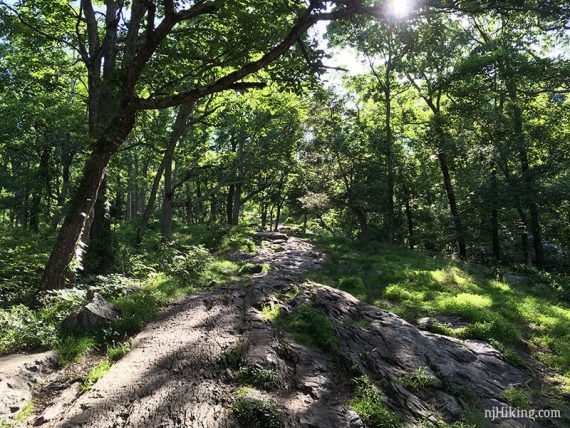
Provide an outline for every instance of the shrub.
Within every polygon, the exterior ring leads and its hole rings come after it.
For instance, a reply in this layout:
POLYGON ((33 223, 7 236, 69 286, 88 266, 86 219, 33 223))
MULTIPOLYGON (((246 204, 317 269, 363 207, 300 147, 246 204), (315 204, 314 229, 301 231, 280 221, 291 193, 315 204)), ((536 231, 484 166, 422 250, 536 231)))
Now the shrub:
POLYGON ((414 371, 407 374, 403 377, 401 382, 403 386, 404 386, 410 390, 415 391, 425 388, 435 386, 439 381, 437 377, 426 367, 420 367, 414 371))
POLYGON ((315 345, 325 351, 330 352, 336 351, 337 345, 336 332, 329 319, 313 307, 308 305, 302 305, 293 312, 287 319, 287 323, 288 329, 296 339, 303 343, 310 345, 315 345))
POLYGON ((365 292, 365 286, 361 278, 357 276, 352 277, 344 277, 339 280, 339 288, 348 292, 352 294, 359 294, 365 292))
POLYGON ((278 428, 282 426, 282 418, 280 410, 274 402, 266 402, 249 398, 240 397, 233 403, 232 410, 236 418, 244 427, 259 428, 278 428))
POLYGON ((259 367, 241 366, 237 373, 237 379, 242 383, 257 387, 264 389, 271 389, 275 387, 277 379, 277 373, 273 370, 267 369, 259 367))
POLYGON ((504 397, 507 403, 515 407, 523 409, 528 408, 529 404, 529 395, 527 391, 521 388, 511 386, 504 390, 504 397))
POLYGON ((383 428, 395 428, 401 425, 398 417, 388 409, 386 407, 382 400, 382 394, 380 389, 374 385, 367 376, 363 376, 356 379, 356 387, 354 397, 350 400, 349 404, 368 426, 383 428))

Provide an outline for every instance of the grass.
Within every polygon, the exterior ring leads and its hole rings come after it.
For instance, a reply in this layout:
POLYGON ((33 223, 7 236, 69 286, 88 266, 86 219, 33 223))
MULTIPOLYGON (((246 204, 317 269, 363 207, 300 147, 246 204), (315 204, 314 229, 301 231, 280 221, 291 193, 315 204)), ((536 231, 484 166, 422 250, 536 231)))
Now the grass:
POLYGON ((367 425, 380 428, 395 428, 401 426, 398 417, 387 408, 382 400, 383 396, 382 392, 366 375, 355 379, 356 385, 353 397, 348 403, 367 425))
POLYGON ((277 373, 273 370, 259 367, 241 366, 236 374, 237 379, 242 383, 267 390, 273 389, 275 387, 277 380, 277 373))
MULTIPOLYGON (((246 228, 236 228, 213 231, 202 228, 175 228, 176 244, 165 245, 160 243, 160 234, 158 230, 149 229, 147 237, 140 248, 130 245, 134 240, 134 226, 121 226, 114 231, 118 247, 116 257, 116 268, 118 272, 93 278, 101 294, 121 309, 121 317, 107 328, 91 331, 62 331, 61 322, 82 303, 77 290, 53 293, 37 299, 39 279, 51 248, 52 236, 48 234, 33 234, 16 229, 0 230, 0 353, 31 351, 42 349, 57 349, 60 362, 65 365, 85 356, 99 348, 105 349, 109 343, 120 342, 141 330, 169 302, 202 289, 237 279, 240 267, 239 263, 212 255, 212 251, 223 253, 234 250, 236 241, 247 247, 248 251, 254 251, 256 247, 245 238, 246 228), (133 284, 141 290, 137 293, 125 295, 123 290, 133 284)), ((85 279, 79 276, 79 286, 85 279)), ((117 357, 122 352, 117 350, 117 357)))
POLYGON ((529 396, 529 392, 523 388, 519 388, 511 386, 507 388, 504 392, 504 397, 506 402, 511 405, 517 408, 524 409, 528 408, 530 399, 529 396))
POLYGON ((336 333, 329 319, 315 308, 306 304, 298 307, 290 314, 285 317, 286 330, 299 342, 308 346, 315 346, 326 352, 335 352, 337 348, 337 342, 336 333))
POLYGON ((101 362, 91 369, 85 377, 81 388, 81 392, 85 392, 90 390, 96 382, 100 379, 109 371, 111 367, 111 362, 106 359, 101 362))
POLYGON ((420 367, 412 372, 408 373, 402 378, 401 382, 403 386, 410 390, 415 391, 425 388, 436 386, 439 382, 438 378, 426 367, 420 367))
POLYGON ((331 256, 330 261, 321 269, 310 274, 310 279, 344 290, 369 303, 395 313, 412 323, 425 316, 460 316, 470 323, 467 327, 454 330, 444 325, 431 326, 436 332, 461 338, 483 340, 498 348, 502 353, 505 360, 514 365, 521 365, 522 361, 516 350, 520 349, 530 353, 543 362, 556 374, 558 385, 570 384, 570 306, 561 298, 560 289, 568 289, 568 278, 528 270, 524 272, 530 279, 528 284, 513 285, 495 279, 492 270, 483 266, 460 263, 437 256, 433 256, 399 247, 375 243, 363 243, 337 239, 321 240, 315 242, 331 256))
POLYGON ((126 341, 117 345, 109 346, 106 351, 106 355, 109 361, 114 362, 118 361, 121 359, 129 352, 131 345, 130 341, 126 341))
POLYGON ((250 428, 280 428, 283 424, 281 412, 277 405, 273 402, 268 402, 246 397, 248 390, 243 388, 238 391, 238 396, 232 406, 232 411, 236 419, 242 426, 250 428))
POLYGON ((275 321, 279 319, 281 315, 281 306, 278 304, 274 304, 272 305, 264 305, 262 308, 262 314, 264 318, 271 321, 275 321))

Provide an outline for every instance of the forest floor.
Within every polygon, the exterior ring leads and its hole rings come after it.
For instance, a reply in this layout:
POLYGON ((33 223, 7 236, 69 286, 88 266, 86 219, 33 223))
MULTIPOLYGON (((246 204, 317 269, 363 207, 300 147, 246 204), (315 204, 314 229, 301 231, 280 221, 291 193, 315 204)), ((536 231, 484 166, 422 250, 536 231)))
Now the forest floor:
MULTIPOLYGON (((535 371, 520 367, 519 361, 504 349, 502 353, 481 341, 461 340, 448 331, 443 335, 421 330, 397 316, 378 307, 383 305, 371 294, 367 275, 385 275, 390 268, 389 260, 384 260, 381 267, 362 256, 365 252, 348 248, 341 254, 332 242, 327 247, 328 257, 307 241, 292 237, 286 240, 263 241, 254 255, 242 251, 233 256, 248 263, 254 273, 244 280, 222 285, 178 299, 168 306, 136 336, 125 356, 113 365, 104 359, 88 387, 73 381, 77 365, 56 388, 45 394, 41 403, 27 420, 42 426, 41 412, 60 403, 66 403, 45 426, 76 426, 113 427, 117 426, 270 427, 448 426, 452 427, 493 426, 484 416, 484 409, 512 405, 526 408, 531 405, 526 390, 544 383, 535 379, 535 371), (310 281, 308 277, 349 289, 352 294, 310 281), (356 276, 335 278, 340 271, 348 275, 360 274, 364 279, 356 276)), ((505 426, 568 426, 568 420, 537 421, 512 419, 499 421, 505 426)), ((391 310, 403 311, 393 298, 391 310)), ((565 408, 566 404, 557 402, 553 408, 565 408)))

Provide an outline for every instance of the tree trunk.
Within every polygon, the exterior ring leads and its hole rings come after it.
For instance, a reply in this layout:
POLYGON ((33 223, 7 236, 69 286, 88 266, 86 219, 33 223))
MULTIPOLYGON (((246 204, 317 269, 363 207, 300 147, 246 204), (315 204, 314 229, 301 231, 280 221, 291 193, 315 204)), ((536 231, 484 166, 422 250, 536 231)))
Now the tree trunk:
POLYGON ((267 204, 263 203, 261 205, 261 229, 264 230, 265 230, 267 223, 267 211, 268 207, 267 204))
POLYGON ((166 161, 164 171, 164 187, 162 211, 161 222, 162 242, 170 242, 172 239, 172 227, 173 205, 173 197, 174 193, 172 187, 173 187, 172 180, 172 169, 174 146, 170 146, 165 153, 165 157, 166 161))
POLYGON ((454 191, 444 150, 440 149, 438 153, 438 157, 448 201, 453 218, 460 259, 465 260, 467 256, 466 253, 466 245, 464 236, 463 225, 458 210, 454 191))
POLYGON ((45 147, 41 154, 38 175, 36 178, 35 189, 32 198, 32 203, 30 212, 29 225, 31 230, 35 232, 39 232, 41 204, 42 195, 44 188, 44 183, 46 183, 48 179, 48 174, 49 160, 51 152, 51 147, 45 147))
POLYGON ((93 211, 93 218, 89 234, 89 244, 87 248, 85 267, 87 272, 93 274, 102 274, 106 273, 113 267, 115 258, 111 227, 111 221, 106 178, 103 178, 99 189, 98 196, 93 211))
POLYGON ((544 255, 542 241, 539 211, 537 201, 535 181, 530 169, 525 137, 524 135, 522 111, 519 105, 517 90, 516 85, 511 81, 507 80, 506 86, 512 103, 513 128, 517 141, 518 150, 521 167, 522 179, 525 185, 524 199, 530 214, 530 231, 532 235, 535 255, 535 264, 540 270, 544 265, 544 255))
POLYGON ((242 184, 236 184, 234 188, 233 194, 233 198, 231 206, 231 212, 230 225, 239 225, 239 216, 242 202, 241 198, 242 190, 242 184))
POLYGON ((492 248, 493 256, 496 261, 500 261, 500 245, 499 232, 498 209, 498 204, 497 197, 498 199, 497 180, 497 170, 493 165, 491 173, 491 207, 491 220, 492 242, 492 248))
POLYGON ((390 75, 390 68, 386 66, 385 99, 385 115, 386 137, 387 176, 387 208, 386 231, 386 235, 387 241, 391 244, 393 244, 395 239, 395 219, 394 196, 394 182, 395 184, 394 169, 393 142, 393 136, 391 124, 391 106, 390 75))
POLYGON ((410 201, 410 196, 409 191, 407 188, 405 191, 405 208, 407 223, 408 231, 409 247, 412 251, 414 248, 414 238, 413 223, 413 219, 410 201))
MULTIPOLYGON (((193 110, 193 103, 181 105, 180 107, 169 138, 169 142, 153 181, 152 188, 137 231, 136 240, 137 245, 141 243, 153 210, 160 185, 161 180, 168 163, 170 163, 170 170, 172 166, 172 160, 174 152, 179 141, 187 134, 188 128, 188 120, 193 110)), ((165 189, 169 189, 168 193, 172 187, 171 179, 168 188, 165 182, 165 189)))
MULTIPOLYGON (((95 149, 86 161, 83 176, 72 200, 69 209, 59 233, 42 277, 41 286, 43 290, 58 289, 66 287, 65 280, 66 273, 75 253, 79 240, 86 224, 86 220, 93 209, 106 169, 112 155, 118 146, 114 150, 110 148, 104 149, 95 149)), ((129 132, 123 132, 124 139, 129 132)))
POLYGON ((306 234, 307 230, 308 216, 308 214, 306 210, 304 211, 303 220, 303 234, 306 234))
POLYGON ((275 223, 274 231, 277 232, 279 228, 279 224, 281 215, 282 206, 282 202, 277 203, 277 207, 275 223))

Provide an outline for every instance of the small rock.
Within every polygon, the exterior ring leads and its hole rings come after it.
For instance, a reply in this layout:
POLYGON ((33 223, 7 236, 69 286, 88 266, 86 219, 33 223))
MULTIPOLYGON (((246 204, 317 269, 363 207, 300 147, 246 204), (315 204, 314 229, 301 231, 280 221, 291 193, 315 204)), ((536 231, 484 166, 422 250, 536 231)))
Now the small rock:
POLYGON ((256 234, 253 236, 261 240, 279 241, 286 241, 290 238, 285 233, 275 232, 260 232, 256 234))
POLYGON ((461 317, 449 316, 436 316, 432 317, 426 317, 418 319, 416 323, 419 329, 428 329, 435 326, 439 324, 447 326, 454 330, 460 329, 465 327, 469 325, 469 322, 465 319, 461 317))
POLYGON ((75 329, 76 328, 94 328, 104 326, 117 319, 120 313, 118 308, 106 300, 98 293, 94 293, 92 300, 78 311, 68 316, 64 321, 62 325, 67 328, 75 329))
POLYGON ((526 285, 530 283, 530 278, 524 275, 520 274, 517 274, 512 273, 504 275, 504 280, 508 283, 512 285, 526 285))

